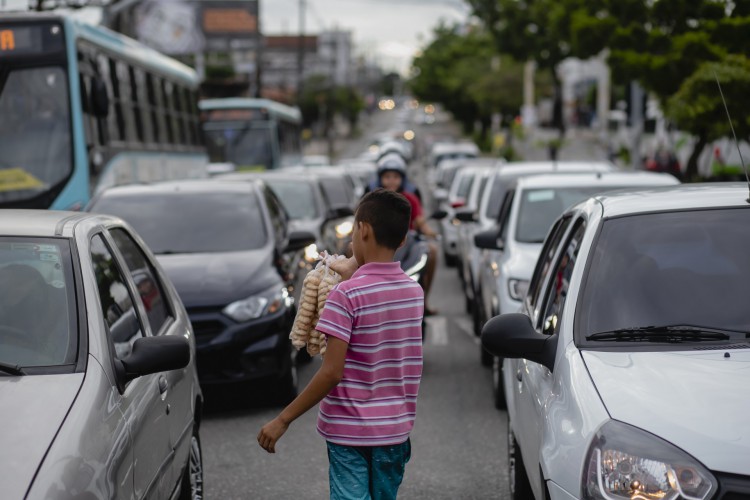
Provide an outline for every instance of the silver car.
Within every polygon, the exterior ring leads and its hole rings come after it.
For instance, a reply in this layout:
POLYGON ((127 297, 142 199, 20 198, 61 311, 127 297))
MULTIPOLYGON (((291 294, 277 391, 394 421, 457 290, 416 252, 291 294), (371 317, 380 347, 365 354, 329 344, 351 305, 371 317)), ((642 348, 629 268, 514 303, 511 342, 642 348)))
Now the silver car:
POLYGON ((0 401, 1 497, 11 499, 64 499, 201 498, 203 494, 201 449, 198 430, 203 402, 195 365, 195 346, 191 326, 176 292, 149 250, 127 224, 117 218, 89 214, 47 211, 5 210, 0 211, 0 401))
POLYGON ((747 424, 750 377, 750 317, 746 301, 750 291, 750 260, 747 253, 750 216, 747 185, 694 185, 597 196, 566 211, 554 224, 547 237, 519 313, 502 315, 485 325, 482 343, 494 354, 505 358, 503 369, 508 408, 510 494, 504 498, 565 500, 580 499, 747 499, 750 492, 750 428, 747 424))

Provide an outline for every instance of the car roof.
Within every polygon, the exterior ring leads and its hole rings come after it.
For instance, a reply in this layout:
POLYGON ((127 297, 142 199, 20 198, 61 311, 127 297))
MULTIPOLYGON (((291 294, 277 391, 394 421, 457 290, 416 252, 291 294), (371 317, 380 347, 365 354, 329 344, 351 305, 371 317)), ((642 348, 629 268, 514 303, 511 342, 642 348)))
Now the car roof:
POLYGON ((3 209, 0 212, 0 236, 38 237, 59 237, 63 235, 66 226, 84 221, 95 223, 123 222, 119 219, 111 216, 81 212, 77 212, 46 210, 3 209))
POLYGON ((747 183, 706 183, 702 184, 688 184, 666 188, 656 188, 645 190, 641 190, 636 193, 620 192, 603 194, 596 197, 603 210, 603 214, 605 218, 642 213, 708 209, 717 208, 750 208, 748 200, 749 189, 747 183))
POLYGON ((452 143, 442 142, 438 142, 433 145, 431 153, 433 155, 435 155, 452 152, 468 152, 472 153, 479 154, 479 149, 476 144, 468 142, 452 143))
POLYGON ((574 173, 558 175, 553 174, 525 176, 518 179, 515 184, 521 189, 540 188, 583 187, 602 185, 603 186, 616 186, 621 185, 634 186, 669 186, 678 185, 679 181, 672 175, 664 173, 638 172, 603 172, 601 173, 574 173))
POLYGON ((557 172, 587 172, 585 171, 598 172, 617 171, 617 168, 611 163, 603 161, 569 161, 555 162, 550 161, 546 162, 513 162, 500 164, 499 176, 523 176, 534 173, 557 172))
POLYGON ((227 180, 209 179, 173 181, 146 184, 136 184, 109 188, 96 197, 96 198, 107 196, 131 196, 147 194, 178 192, 197 193, 232 192, 245 193, 261 186, 262 182, 259 178, 253 182, 232 182, 227 180))
POLYGON ((283 180, 303 182, 310 182, 316 180, 318 176, 308 170, 302 170, 293 172, 273 170, 275 171, 255 172, 236 172, 217 175, 211 179, 218 182, 228 182, 233 181, 250 182, 258 180, 283 180))

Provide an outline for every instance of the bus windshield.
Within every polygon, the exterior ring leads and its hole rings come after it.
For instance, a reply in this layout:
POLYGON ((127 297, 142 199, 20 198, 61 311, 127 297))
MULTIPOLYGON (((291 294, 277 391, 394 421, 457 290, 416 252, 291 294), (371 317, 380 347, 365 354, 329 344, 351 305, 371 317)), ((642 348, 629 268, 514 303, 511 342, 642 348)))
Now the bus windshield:
POLYGON ((15 68, 8 66, 0 69, 0 204, 24 202, 54 189, 72 174, 72 150, 71 123, 66 72, 61 66, 15 68))
POLYGON ((272 126, 270 122, 261 123, 255 122, 251 124, 235 122, 212 122, 204 125, 205 138, 210 160, 216 163, 233 163, 238 170, 257 169, 269 169, 274 168, 274 163, 272 126))

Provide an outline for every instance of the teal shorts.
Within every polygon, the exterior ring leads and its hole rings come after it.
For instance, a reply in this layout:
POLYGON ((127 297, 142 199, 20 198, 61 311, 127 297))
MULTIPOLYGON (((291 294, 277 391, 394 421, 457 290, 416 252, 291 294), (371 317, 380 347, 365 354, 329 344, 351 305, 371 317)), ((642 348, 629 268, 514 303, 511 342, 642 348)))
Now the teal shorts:
POLYGON ((366 447, 344 446, 327 442, 329 463, 330 500, 395 500, 404 475, 405 467, 411 456, 411 448, 410 439, 403 443, 391 446, 366 447))

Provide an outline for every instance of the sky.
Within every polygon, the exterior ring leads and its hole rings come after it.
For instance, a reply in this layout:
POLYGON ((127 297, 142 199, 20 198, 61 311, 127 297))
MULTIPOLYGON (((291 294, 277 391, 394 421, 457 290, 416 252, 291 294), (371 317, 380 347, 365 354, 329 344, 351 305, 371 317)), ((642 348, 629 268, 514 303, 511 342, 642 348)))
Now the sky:
MULTIPOLYGON (((334 28, 352 31, 357 53, 376 59, 385 69, 407 73, 414 54, 430 40, 433 28, 442 20, 450 23, 466 20, 470 9, 461 0, 305 0, 308 5, 304 32, 311 34, 334 28)), ((261 28, 265 34, 299 34, 299 0, 261 0, 260 6, 261 28)))

